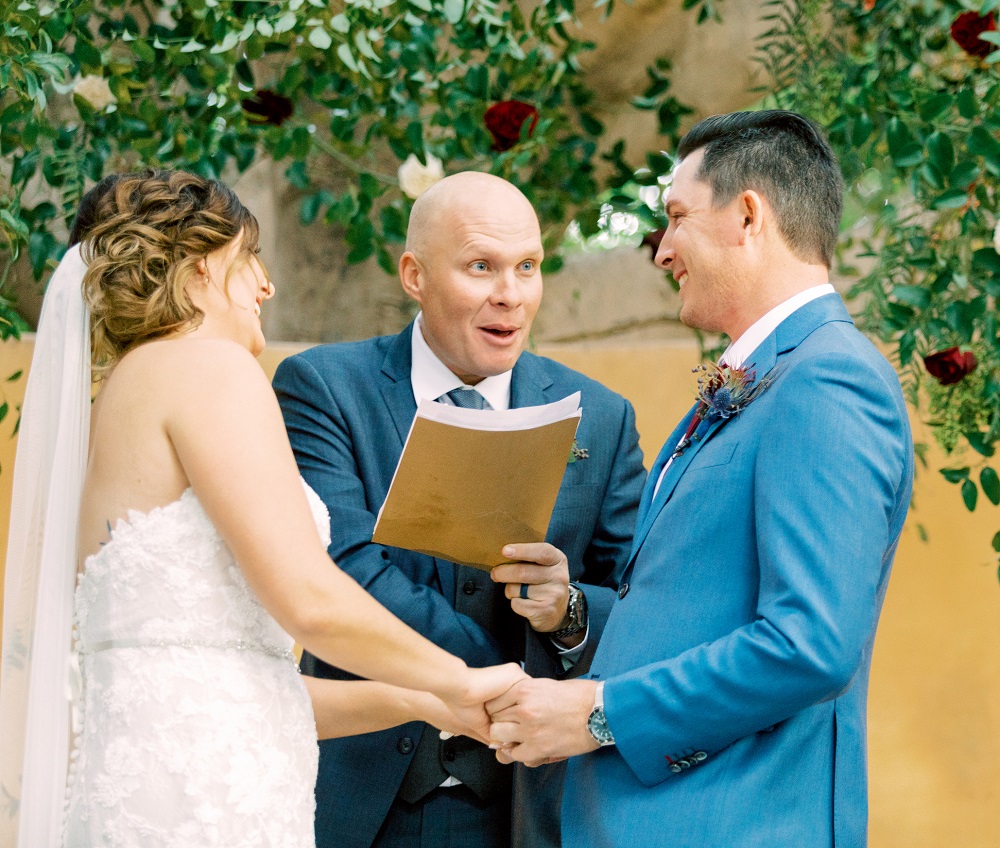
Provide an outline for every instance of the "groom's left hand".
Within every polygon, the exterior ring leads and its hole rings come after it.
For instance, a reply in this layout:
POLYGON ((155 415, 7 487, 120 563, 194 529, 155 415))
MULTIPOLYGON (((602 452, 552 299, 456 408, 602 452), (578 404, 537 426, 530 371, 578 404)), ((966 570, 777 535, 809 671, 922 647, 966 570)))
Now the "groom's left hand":
POLYGON ((581 679, 560 681, 528 678, 516 684, 503 694, 485 705, 493 718, 490 734, 492 746, 497 748, 497 758, 502 762, 519 761, 531 767, 596 750, 599 746, 587 729, 587 722, 594 705, 598 681, 581 679))

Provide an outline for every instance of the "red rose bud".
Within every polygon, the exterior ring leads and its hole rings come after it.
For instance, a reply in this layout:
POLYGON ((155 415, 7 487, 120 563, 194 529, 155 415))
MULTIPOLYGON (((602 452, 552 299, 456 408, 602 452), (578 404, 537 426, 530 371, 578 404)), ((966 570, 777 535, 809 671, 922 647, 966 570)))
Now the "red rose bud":
POLYGON ((655 258, 666 231, 663 227, 645 234, 641 242, 641 246, 649 247, 651 254, 649 259, 655 263, 655 258))
POLYGON ((981 17, 974 11, 967 11, 956 17, 950 28, 951 35, 954 40, 964 51, 970 55, 985 59, 992 52, 998 47, 980 38, 980 33, 997 30, 995 15, 991 14, 981 17))
POLYGON ((952 347, 924 357, 924 363, 927 371, 943 385, 951 385, 959 382, 977 367, 978 362, 974 354, 970 351, 963 352, 957 347, 952 347))
POLYGON ((269 90, 257 90, 253 97, 242 99, 241 104, 244 111, 248 113, 249 120, 253 123, 279 126, 294 113, 294 105, 291 100, 284 96, 269 90))
POLYGON ((528 134, 533 133, 538 120, 539 114, 536 108, 530 104, 515 100, 500 102, 493 105, 485 112, 484 121, 486 127, 494 138, 493 150, 504 151, 513 147, 520 139, 522 127, 526 121, 530 121, 528 134))

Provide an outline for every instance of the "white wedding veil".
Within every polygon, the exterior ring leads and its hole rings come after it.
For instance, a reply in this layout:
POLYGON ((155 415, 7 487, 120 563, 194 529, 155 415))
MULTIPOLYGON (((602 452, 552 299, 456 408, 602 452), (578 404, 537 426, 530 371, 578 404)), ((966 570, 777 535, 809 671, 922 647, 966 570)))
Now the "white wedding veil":
POLYGON ((89 318, 81 287, 86 268, 77 245, 69 249, 52 276, 44 300, 22 411, 13 479, 12 509, 5 568, 2 660, 0 684, 0 844, 25 848, 58 848, 61 842, 70 742, 70 706, 66 691, 72 636, 73 598, 76 580, 78 515, 89 440, 91 383, 89 318))

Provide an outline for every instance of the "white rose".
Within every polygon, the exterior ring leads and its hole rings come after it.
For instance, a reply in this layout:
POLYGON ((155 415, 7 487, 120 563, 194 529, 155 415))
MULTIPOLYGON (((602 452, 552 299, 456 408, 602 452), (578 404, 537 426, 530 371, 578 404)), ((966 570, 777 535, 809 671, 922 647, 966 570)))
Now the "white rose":
POLYGON ((1000 219, 998 219, 993 234, 993 245, 996 252, 1000 255, 1000 219))
POLYGON ((103 76, 87 75, 79 80, 73 87, 73 92, 83 98, 97 111, 102 111, 112 104, 116 102, 116 98, 111 91, 108 81, 103 76))
POLYGON ((427 164, 423 165, 415 154, 410 154, 398 169, 398 177, 401 189, 410 199, 415 199, 435 183, 445 177, 442 162, 431 154, 426 154, 427 164))

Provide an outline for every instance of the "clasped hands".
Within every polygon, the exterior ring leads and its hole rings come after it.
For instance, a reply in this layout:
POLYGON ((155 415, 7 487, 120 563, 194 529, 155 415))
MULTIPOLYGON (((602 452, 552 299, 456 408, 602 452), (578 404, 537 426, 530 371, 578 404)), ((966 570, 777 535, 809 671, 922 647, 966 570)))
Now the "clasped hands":
MULTIPOLYGON (((473 736, 496 750, 498 760, 505 763, 517 761, 532 766, 559 761, 600 747, 587 730, 587 721, 594 704, 597 681, 536 679, 529 677, 515 663, 490 668, 469 670, 474 682, 470 688, 466 708, 450 711, 457 721, 446 727, 439 721, 431 721, 443 730, 473 736)), ((549 633, 565 626, 569 594, 569 577, 567 559, 559 550, 547 543, 507 545, 502 552, 513 562, 494 567, 490 575, 495 582, 506 584, 505 593, 514 612, 525 618, 537 632, 549 633)))

